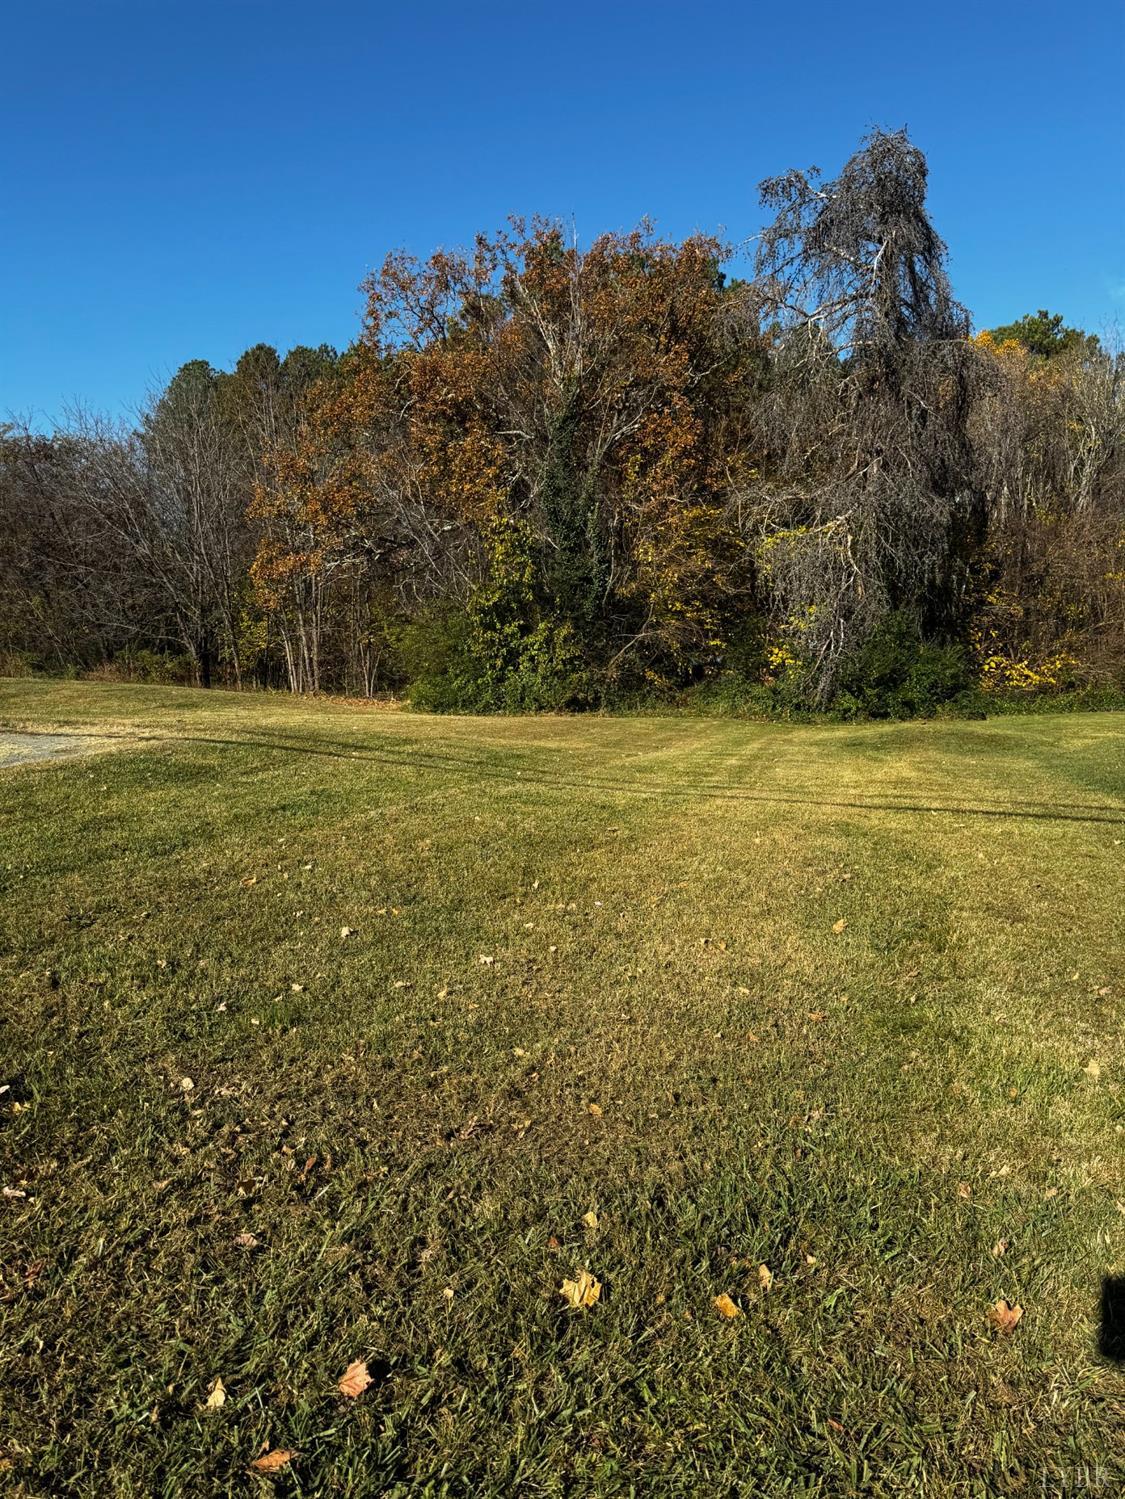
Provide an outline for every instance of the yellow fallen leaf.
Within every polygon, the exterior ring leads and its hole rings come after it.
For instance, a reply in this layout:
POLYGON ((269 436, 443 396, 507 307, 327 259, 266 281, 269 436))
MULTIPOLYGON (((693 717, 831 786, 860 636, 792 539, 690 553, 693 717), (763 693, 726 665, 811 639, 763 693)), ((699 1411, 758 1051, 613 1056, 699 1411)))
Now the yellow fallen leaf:
POLYGON ((742 1315, 741 1310, 728 1294, 723 1293, 716 1296, 713 1300, 714 1308, 726 1319, 730 1320, 742 1315))
POLYGON ((587 1106, 588 1111, 592 1116, 601 1117, 603 1113, 603 1111, 600 1105, 594 1102, 590 1102, 587 1106))
POLYGON ((840 934, 847 928, 847 919, 841 918, 834 923, 832 930, 835 934, 840 934))
POLYGON ((1017 1304, 1012 1304, 1005 1298, 1001 1298, 989 1309, 988 1320, 999 1334, 1010 1334, 1021 1320, 1023 1313, 1022 1307, 1017 1304))
POLYGON ((763 1263, 758 1266, 758 1275, 759 1283, 762 1289, 767 1291, 772 1287, 773 1275, 768 1266, 763 1263))
POLYGON ((218 1410, 224 1405, 226 1398, 226 1391, 220 1376, 216 1377, 212 1384, 207 1398, 203 1407, 208 1410, 218 1410))
POLYGON ((357 1359, 350 1364, 338 1383, 340 1393, 350 1398, 357 1398, 373 1382, 365 1361, 357 1359))
POLYGON ((572 1309, 587 1309, 593 1306, 599 1299, 602 1287, 600 1282, 587 1270, 583 1269, 575 1279, 564 1279, 558 1292, 568 1303, 572 1309))
POLYGON ((599 1221, 597 1214, 593 1209, 584 1214, 581 1221, 587 1229, 593 1230, 597 1228, 599 1221))
POLYGON ((296 1451, 287 1449, 276 1449, 266 1452, 248 1465, 254 1472, 271 1473, 277 1472, 284 1468, 298 1455, 296 1451))

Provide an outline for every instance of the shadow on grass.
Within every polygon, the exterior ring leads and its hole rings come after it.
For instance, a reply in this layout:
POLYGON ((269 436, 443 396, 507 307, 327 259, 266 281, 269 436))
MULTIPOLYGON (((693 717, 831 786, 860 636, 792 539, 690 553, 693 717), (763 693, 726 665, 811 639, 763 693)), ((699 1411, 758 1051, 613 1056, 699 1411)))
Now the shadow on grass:
MULTIPOLYGON (((688 800, 719 800, 814 807, 830 810, 900 813, 1125 825, 1125 805, 1062 803, 1020 798, 974 804, 908 801, 889 795, 866 799, 839 799, 748 788, 698 779, 687 785, 637 779, 626 781, 595 777, 572 779, 523 764, 502 765, 487 758, 421 750, 414 744, 397 753, 387 749, 356 748, 345 742, 321 740, 286 741, 247 730, 244 736, 231 738, 191 734, 113 733, 66 730, 70 738, 122 739, 138 744, 189 743, 228 748, 253 747, 285 753, 448 772, 460 771, 477 778, 555 789, 688 800)), ((23 731, 7 730, 13 736, 23 731)))

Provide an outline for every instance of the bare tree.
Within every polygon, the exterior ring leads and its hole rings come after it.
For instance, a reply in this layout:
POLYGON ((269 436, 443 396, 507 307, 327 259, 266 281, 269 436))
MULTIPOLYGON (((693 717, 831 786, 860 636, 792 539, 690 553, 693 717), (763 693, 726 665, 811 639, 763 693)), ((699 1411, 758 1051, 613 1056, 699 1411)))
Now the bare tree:
POLYGON ((926 212, 927 162, 903 133, 875 132, 834 180, 821 184, 817 172, 791 172, 762 184, 762 199, 777 215, 760 240, 756 269, 762 312, 776 327, 773 393, 761 406, 767 462, 751 496, 740 496, 744 530, 756 545, 774 613, 806 664, 816 702, 830 698, 840 664, 892 609, 909 611, 923 628, 954 629, 967 596, 969 555, 980 535, 984 509, 966 422, 979 376, 964 311, 953 298, 945 268, 946 250, 926 212))

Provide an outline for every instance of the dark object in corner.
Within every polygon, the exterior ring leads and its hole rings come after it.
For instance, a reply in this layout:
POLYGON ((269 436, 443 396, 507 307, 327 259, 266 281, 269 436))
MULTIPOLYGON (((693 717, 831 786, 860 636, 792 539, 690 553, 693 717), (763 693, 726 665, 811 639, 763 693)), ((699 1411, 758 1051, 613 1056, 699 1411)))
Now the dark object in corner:
POLYGON ((1098 1350, 1105 1357, 1117 1363, 1125 1364, 1125 1276, 1105 1276, 1102 1283, 1098 1344, 1098 1350))

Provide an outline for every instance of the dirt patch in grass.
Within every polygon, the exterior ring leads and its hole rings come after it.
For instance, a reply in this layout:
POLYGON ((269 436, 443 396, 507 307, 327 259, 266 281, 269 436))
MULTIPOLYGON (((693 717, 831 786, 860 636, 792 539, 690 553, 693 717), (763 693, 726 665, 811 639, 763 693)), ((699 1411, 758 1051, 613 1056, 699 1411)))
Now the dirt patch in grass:
POLYGON ((0 769, 44 760, 96 753, 112 747, 114 742, 105 738, 81 735, 0 730, 0 769))

